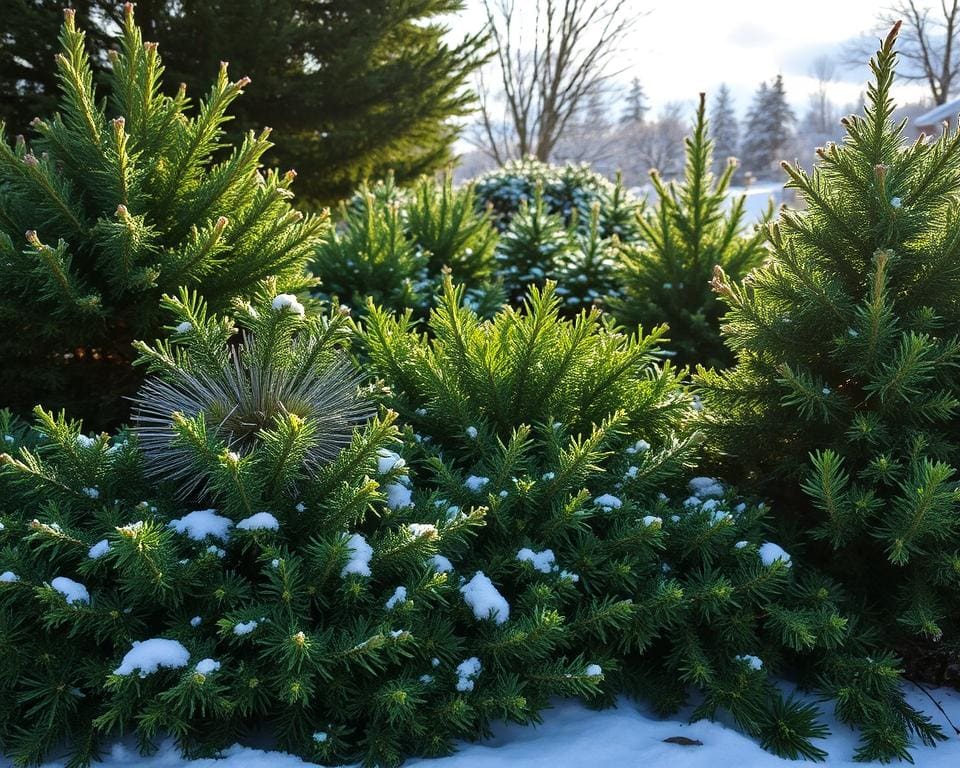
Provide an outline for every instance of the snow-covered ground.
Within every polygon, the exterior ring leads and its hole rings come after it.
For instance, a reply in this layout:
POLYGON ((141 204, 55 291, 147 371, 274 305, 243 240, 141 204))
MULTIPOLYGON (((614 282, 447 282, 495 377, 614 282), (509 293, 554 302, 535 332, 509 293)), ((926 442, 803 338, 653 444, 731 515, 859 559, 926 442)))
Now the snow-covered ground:
MULTIPOLYGON (((659 719, 630 701, 622 700, 618 708, 595 713, 574 702, 561 702, 545 714, 545 721, 540 727, 499 726, 490 740, 462 745, 458 753, 447 758, 409 760, 403 768, 502 768, 515 765, 524 768, 633 768, 637 766, 680 768, 783 768, 799 764, 766 754, 753 740, 722 724, 703 721, 691 725, 680 719, 659 719), (663 740, 678 736, 702 742, 702 746, 685 746, 663 740)), ((223 752, 223 760, 183 761, 168 741, 155 755, 141 759, 129 740, 116 745, 102 762, 103 768, 304 768, 311 765, 290 755, 237 745, 223 752)), ((917 748, 913 754, 919 768, 955 768, 960 765, 960 740, 945 717, 922 692, 911 686, 907 696, 911 704, 928 713, 951 738, 936 748, 917 748)), ((864 766, 852 760, 857 740, 856 733, 831 721, 832 736, 820 745, 829 752, 828 766, 864 766)), ((931 692, 954 723, 960 723, 960 692, 937 688, 931 692)), ((10 763, 0 757, 0 767, 9 768, 10 763)), ((46 765, 50 768, 63 765, 55 761, 46 765)))

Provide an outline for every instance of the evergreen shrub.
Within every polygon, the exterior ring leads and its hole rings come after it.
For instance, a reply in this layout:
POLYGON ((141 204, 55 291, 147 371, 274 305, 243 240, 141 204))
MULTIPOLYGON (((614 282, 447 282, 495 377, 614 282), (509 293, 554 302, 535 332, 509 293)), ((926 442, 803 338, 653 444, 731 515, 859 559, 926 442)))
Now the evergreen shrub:
MULTIPOLYGON (((722 330, 738 362, 726 371, 699 370, 696 385, 705 405, 701 425, 728 470, 778 500, 779 525, 804 551, 805 559, 832 575, 862 605, 866 623, 890 647, 907 653, 911 667, 945 668, 957 661, 960 648, 960 496, 957 484, 960 339, 960 207, 960 133, 948 129, 935 139, 905 140, 903 123, 892 123, 896 26, 871 62, 872 74, 863 115, 845 118, 846 138, 821 150, 812 173, 785 163, 789 181, 804 203, 802 210, 785 210, 770 228, 771 260, 739 285, 718 268, 714 286, 729 307, 722 330)), ((898 754, 903 743, 889 735, 888 750, 898 754)))
POLYGON ((162 64, 155 44, 144 43, 127 4, 119 51, 112 52, 104 89, 96 88, 82 31, 75 26, 73 9, 66 9, 57 64, 60 93, 58 113, 35 120, 31 139, 0 140, 0 319, 5 329, 0 338, 0 391, 5 404, 24 415, 39 401, 54 409, 65 407, 99 428, 119 424, 126 413, 121 396, 132 394, 139 381, 131 372, 132 340, 157 335, 161 322, 159 296, 183 286, 199 290, 214 309, 221 310, 265 277, 275 276, 285 291, 296 292, 313 284, 304 268, 327 225, 323 217, 303 215, 290 207, 292 173, 261 172, 261 158, 270 147, 269 132, 252 133, 226 153, 222 137, 230 106, 248 84, 248 79, 229 80, 225 63, 206 97, 194 111, 183 88, 170 97, 162 89, 162 64))

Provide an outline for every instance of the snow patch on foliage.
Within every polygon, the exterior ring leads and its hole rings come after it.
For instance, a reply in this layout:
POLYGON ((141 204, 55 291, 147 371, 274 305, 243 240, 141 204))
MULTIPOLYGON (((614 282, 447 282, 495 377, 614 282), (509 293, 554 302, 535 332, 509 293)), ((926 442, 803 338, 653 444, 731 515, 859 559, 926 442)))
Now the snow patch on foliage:
POLYGON ((396 606, 405 602, 407 598, 407 589, 403 586, 398 586, 392 596, 387 601, 385 605, 387 610, 393 610, 396 606))
POLYGON ((450 560, 441 554, 435 554, 430 559, 430 563, 438 573, 447 573, 453 571, 453 566, 450 560))
POLYGON ((550 573, 557 569, 555 555, 552 549, 546 549, 540 552, 536 552, 529 548, 522 548, 517 552, 516 559, 522 562, 529 562, 535 570, 544 573, 550 573))
POLYGON ((470 657, 459 664, 456 670, 458 676, 458 680, 456 688, 458 692, 471 692, 474 688, 476 679, 482 670, 482 666, 480 660, 476 657, 470 657))
POLYGON ((387 496, 387 505, 394 510, 413 506, 412 495, 412 491, 405 486, 399 483, 391 483, 384 486, 384 490, 387 496))
POLYGON ((256 620, 249 620, 251 621, 238 623, 233 628, 233 633, 238 636, 243 636, 251 633, 259 626, 259 622, 256 620))
POLYGON ((371 576, 371 571, 369 565, 373 555, 373 550, 364 537, 358 533, 353 533, 347 541, 347 546, 351 553, 350 558, 344 567, 341 572, 341 576, 345 577, 350 574, 355 574, 363 576, 371 576))
POLYGON ((279 311, 288 310, 296 314, 303 316, 305 312, 303 305, 298 301, 295 295, 291 294, 278 294, 272 301, 271 307, 275 311, 279 311))
POLYGON ((491 581, 482 571, 478 571, 469 582, 461 586, 460 590, 464 597, 465 602, 471 607, 476 618, 482 620, 488 619, 492 617, 496 624, 502 624, 509 619, 510 607, 507 601, 498 591, 491 581))
POLYGON ((489 483, 489 478, 475 475, 471 475, 465 480, 464 485, 470 490, 477 493, 489 483))
POLYGON ((595 504, 607 510, 614 509, 618 509, 622 507, 622 502, 620 498, 608 493, 597 497, 593 500, 595 504))
POLYGON ((765 542, 758 548, 758 553, 762 561, 765 566, 771 566, 777 561, 783 561, 787 567, 792 566, 791 557, 783 548, 776 544, 771 542, 765 542))
POLYGON ((242 520, 235 525, 237 529, 252 531, 259 530, 279 530, 280 525, 275 516, 267 512, 260 512, 242 520))
POLYGON ((156 672, 161 668, 168 668, 173 669, 185 667, 189 660, 189 652, 182 644, 175 640, 160 638, 155 638, 144 641, 134 641, 132 649, 125 654, 119 667, 113 671, 115 675, 127 676, 138 670, 141 678, 156 672))
POLYGON ((185 534, 190 538, 197 541, 201 541, 209 536, 225 542, 229 540, 229 530, 233 524, 229 518, 217 515, 215 509, 193 511, 181 518, 172 520, 168 523, 168 527, 179 533, 185 534))
POLYGON ((752 670, 761 670, 763 667, 763 663, 761 659, 754 655, 745 654, 747 655, 736 655, 736 660, 746 663, 752 670))
POLYGON ((213 672, 217 671, 222 667, 220 662, 209 658, 205 658, 196 664, 195 667, 196 672, 203 675, 208 675, 213 672))
POLYGON ((109 540, 103 539, 98 542, 89 548, 88 553, 88 557, 91 559, 98 559, 108 552, 110 548, 109 540))
POLYGON ((17 582, 21 579, 13 572, 8 570, 0 574, 0 583, 12 583, 17 582))
POLYGON ((90 597, 87 588, 83 585, 66 577, 56 577, 50 582, 50 586, 65 597, 67 603, 72 605, 78 603, 90 604, 90 597))
POLYGON ((689 481, 688 488, 694 496, 703 499, 711 497, 722 497, 724 494, 724 489, 721 483, 714 478, 706 477, 695 477, 689 481))

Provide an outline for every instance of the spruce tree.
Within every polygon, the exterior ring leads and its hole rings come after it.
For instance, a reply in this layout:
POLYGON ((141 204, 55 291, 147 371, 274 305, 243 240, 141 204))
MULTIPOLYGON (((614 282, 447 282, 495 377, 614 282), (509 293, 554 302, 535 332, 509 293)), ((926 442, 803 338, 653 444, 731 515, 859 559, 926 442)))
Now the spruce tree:
MULTIPOLYGON (((714 287, 730 308, 724 322, 724 336, 737 357, 737 366, 722 372, 700 369, 696 384, 705 404, 702 425, 732 470, 781 500, 782 526, 817 565, 835 576, 865 608, 868 625, 891 647, 911 650, 911 656, 934 653, 957 659, 960 606, 960 533, 957 488, 960 327, 957 310, 960 281, 957 228, 960 185, 960 134, 946 131, 933 140, 906 141, 904 124, 891 121, 897 25, 874 57, 864 114, 845 119, 846 139, 818 151, 818 163, 810 175, 799 166, 783 165, 804 204, 802 211, 786 210, 770 228, 771 261, 739 285, 718 269, 714 287)), ((869 756, 902 749, 902 741, 878 733, 869 756)))
POLYGON ((305 216, 290 207, 292 175, 261 171, 261 157, 271 146, 268 132, 248 135, 227 154, 221 152, 229 108, 247 84, 247 79, 229 80, 225 64, 207 95, 192 112, 183 89, 171 98, 161 92, 162 65, 155 44, 143 42, 130 3, 126 6, 121 49, 112 56, 105 90, 96 88, 84 38, 71 9, 66 12, 57 64, 60 89, 59 112, 34 123, 32 139, 0 140, 0 320, 6 330, 0 338, 0 391, 5 402, 22 414, 39 402, 58 409, 66 406, 98 427, 116 424, 127 412, 119 397, 132 393, 139 379, 130 372, 133 338, 154 336, 160 331, 159 297, 181 285, 200 289, 215 311, 229 306, 233 297, 248 293, 257 280, 274 274, 284 290, 295 292, 313 284, 303 269, 327 224, 323 217, 305 216))
POLYGON ((711 289, 710 279, 717 264, 733 279, 741 279, 766 258, 765 232, 759 227, 747 232, 745 196, 736 197, 728 207, 727 192, 737 162, 730 157, 719 177, 712 174, 714 145, 706 116, 705 95, 701 94, 692 134, 685 140, 686 158, 683 182, 665 182, 655 170, 650 173, 657 201, 638 218, 643 238, 636 244, 623 246, 617 278, 622 295, 611 297, 610 304, 618 320, 629 327, 652 327, 663 321, 669 326, 670 343, 666 345, 680 365, 726 365, 732 359, 720 336, 720 318, 725 307, 711 289))
POLYGON ((718 176, 724 172, 728 159, 739 155, 740 137, 740 130, 733 104, 732 96, 726 84, 721 84, 714 98, 709 117, 710 133, 714 146, 713 173, 718 176))
POLYGON ((745 172, 752 174, 759 178, 770 178, 775 171, 776 164, 783 160, 782 153, 787 146, 792 136, 792 127, 796 119, 792 110, 787 102, 782 75, 778 74, 769 87, 766 82, 761 83, 750 109, 747 114, 742 141, 741 154, 745 172))
POLYGON ((633 125, 642 124, 649 109, 645 92, 639 79, 635 77, 632 81, 629 89, 626 95, 624 106, 620 119, 621 124, 633 125))

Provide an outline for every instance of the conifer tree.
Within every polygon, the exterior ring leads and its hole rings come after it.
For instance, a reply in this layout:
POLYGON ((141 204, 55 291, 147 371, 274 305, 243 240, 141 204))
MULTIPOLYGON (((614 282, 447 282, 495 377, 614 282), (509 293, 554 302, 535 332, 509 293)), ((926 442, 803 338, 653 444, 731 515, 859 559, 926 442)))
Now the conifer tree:
POLYGON ((747 115, 742 138, 741 155, 745 172, 752 174, 759 178, 770 178, 775 171, 776 164, 783 160, 782 153, 787 146, 792 135, 792 127, 796 119, 792 110, 787 102, 782 75, 778 74, 770 86, 762 82, 747 115))
MULTIPOLYGON (((786 526, 797 529, 810 559, 835 577, 866 606, 868 623, 890 647, 932 649, 957 659, 960 606, 960 534, 956 478, 960 342, 956 308, 960 285, 957 195, 960 190, 960 134, 946 131, 934 140, 906 141, 903 122, 892 123, 896 26, 871 62, 872 76, 864 114, 845 119, 846 139, 818 151, 818 164, 810 175, 799 166, 784 164, 789 182, 805 203, 801 211, 784 211, 770 230, 772 259, 739 285, 718 268, 714 286, 729 307, 723 335, 737 356, 737 366, 725 371, 700 370, 696 383, 705 403, 703 425, 735 471, 780 500, 786 526)), ((868 756, 902 749, 902 741, 878 733, 868 756)))
MULTIPOLYGON (((360 182, 394 171, 402 184, 450 164, 458 128, 453 121, 468 114, 473 98, 468 88, 470 75, 484 59, 482 32, 451 43, 443 17, 463 10, 463 0, 159 0, 137 3, 147 40, 157 42, 166 59, 168 83, 186 83, 188 94, 203 94, 224 60, 253 79, 254 86, 233 110, 234 120, 227 128, 229 141, 239 143, 248 130, 274 129, 276 146, 265 162, 284 171, 293 167, 300 173, 299 194, 316 203, 333 204, 350 195, 360 182)), ((55 34, 56 26, 42 23, 60 2, 7 0, 22 7, 2 15, 16 26, 9 41, 0 39, 0 84, 3 77, 2 61, 17 62, 23 52, 32 66, 27 73, 18 68, 12 73, 31 91, 55 83, 52 54, 38 36, 55 34), (29 22, 46 13, 35 28, 29 22)), ((99 42, 124 22, 115 0, 83 0, 72 3, 86 19, 88 9, 99 42)), ((11 103, 14 130, 19 131, 35 116, 49 111, 19 99, 11 103)), ((0 120, 7 100, 0 99, 0 120)), ((95 61, 95 70, 108 69, 95 61)))
POLYGON ((904 735, 915 720, 922 734, 934 740, 939 732, 903 702, 890 659, 878 654, 872 666, 844 654, 871 647, 836 610, 837 590, 829 581, 810 574, 794 576, 790 555, 763 535, 764 505, 747 504, 711 477, 688 478, 697 438, 684 424, 694 407, 671 366, 657 367, 654 352, 665 330, 660 326, 647 335, 619 333, 596 309, 562 321, 553 285, 531 290, 522 309, 508 308, 486 323, 463 305, 463 292, 447 280, 425 334, 414 328, 409 315, 394 317, 371 306, 362 333, 372 365, 387 386, 387 402, 409 423, 405 452, 415 488, 429 489, 442 519, 481 501, 489 511, 472 547, 449 555, 451 569, 468 577, 479 569, 495 584, 518 627, 509 644, 550 643, 575 669, 583 658, 596 660, 604 677, 602 703, 623 691, 650 698, 664 713, 677 710, 693 686, 704 693, 695 717, 712 717, 722 710, 779 755, 823 758, 813 740, 825 733, 814 708, 784 697, 771 685, 767 671, 787 668, 801 672, 807 685, 828 685, 837 697, 861 676, 869 683, 841 713, 842 722, 863 726, 868 743, 872 729, 904 735))
POLYGON ((714 99, 709 116, 710 134, 714 144, 713 161, 713 173, 718 176, 724 172, 729 158, 738 156, 740 143, 740 130, 733 104, 732 96, 726 84, 721 84, 714 99))
POLYGON ((639 79, 635 77, 631 82, 630 88, 626 95, 624 107, 620 120, 621 124, 632 124, 630 125, 642 124, 649 109, 645 92, 639 79))
POLYGON ((724 306, 711 290, 710 281, 715 266, 720 265, 732 279, 740 279, 765 259, 765 232, 759 227, 748 233, 745 218, 745 195, 734 199, 728 210, 727 191, 737 163, 731 157, 719 177, 712 174, 714 143, 709 132, 704 94, 701 94, 692 135, 685 140, 686 158, 683 182, 665 182, 655 170, 650 173, 657 202, 638 219, 642 234, 640 243, 624 246, 617 277, 623 295, 609 301, 619 321, 630 327, 652 327, 666 321, 670 338, 669 347, 679 364, 725 365, 731 358, 721 339, 719 325, 724 306))
POLYGON ((111 55, 112 66, 103 91, 96 88, 84 38, 71 9, 66 12, 57 64, 61 95, 57 114, 35 121, 31 140, 0 141, 0 318, 6 330, 0 338, 0 391, 5 402, 23 414, 38 402, 85 417, 99 427, 117 423, 126 412, 119 397, 136 389, 137 378, 130 373, 133 338, 156 335, 160 326, 159 297, 181 285, 200 289, 214 310, 221 310, 263 277, 275 274, 284 290, 298 292, 313 283, 303 269, 327 224, 322 217, 304 216, 290 207, 292 174, 261 172, 261 158, 271 145, 268 132, 250 134, 228 154, 219 154, 231 105, 242 92, 248 80, 230 81, 224 64, 208 94, 191 113, 185 92, 166 97, 161 90, 162 65, 155 44, 144 43, 134 22, 132 4, 126 4, 121 50, 111 55))

